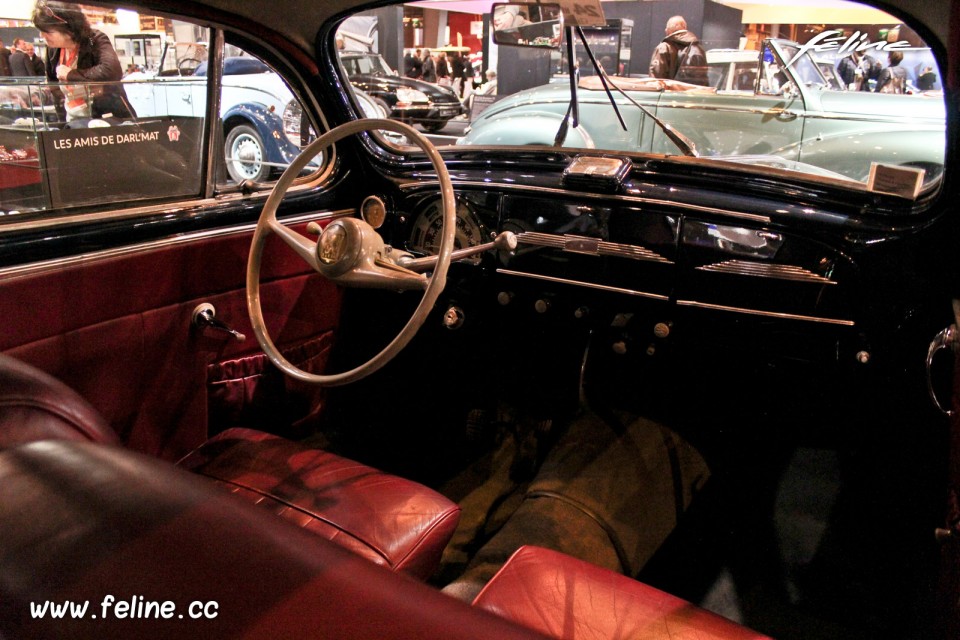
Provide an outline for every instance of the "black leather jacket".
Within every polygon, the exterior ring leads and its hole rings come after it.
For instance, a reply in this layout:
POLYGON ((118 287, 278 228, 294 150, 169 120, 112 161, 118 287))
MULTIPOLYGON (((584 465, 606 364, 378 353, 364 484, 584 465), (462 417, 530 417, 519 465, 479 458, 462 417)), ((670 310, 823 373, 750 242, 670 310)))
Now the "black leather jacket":
MULTIPOLYGON (((92 36, 81 41, 79 45, 76 68, 68 74, 66 82, 71 83, 94 82, 108 82, 98 87, 98 95, 92 99, 92 117, 101 117, 108 114, 121 118, 128 118, 136 116, 119 81, 124 74, 121 65, 108 35, 96 30, 92 30, 92 36)), ((61 49, 48 47, 46 54, 46 71, 48 80, 59 83, 56 73, 61 49)))
POLYGON ((656 48, 651 58, 650 67, 650 75, 657 78, 674 79, 698 85, 708 85, 705 53, 697 36, 689 30, 679 30, 664 38, 656 48))

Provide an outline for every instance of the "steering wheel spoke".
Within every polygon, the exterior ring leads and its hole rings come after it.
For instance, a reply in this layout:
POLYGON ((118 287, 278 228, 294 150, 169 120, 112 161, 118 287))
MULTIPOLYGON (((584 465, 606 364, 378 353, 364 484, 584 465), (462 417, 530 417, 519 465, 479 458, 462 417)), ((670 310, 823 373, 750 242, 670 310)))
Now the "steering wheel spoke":
POLYGON ((425 321, 446 284, 446 276, 453 252, 456 223, 456 205, 451 181, 442 157, 430 141, 415 129, 398 121, 378 119, 364 119, 347 122, 329 131, 307 146, 281 176, 266 202, 252 240, 246 280, 248 310, 255 336, 271 362, 286 374, 303 381, 328 386, 342 385, 362 378, 380 369, 407 345, 425 321), (282 225, 275 215, 286 192, 310 161, 326 148, 347 136, 367 131, 386 131, 400 134, 423 150, 435 170, 440 187, 443 207, 443 227, 436 262, 429 277, 399 264, 374 228, 359 218, 340 218, 327 225, 316 242, 282 225), (421 290, 423 294, 419 304, 406 324, 387 346, 369 360, 351 370, 337 374, 321 375, 305 372, 287 361, 273 342, 264 321, 261 305, 259 275, 265 239, 272 233, 276 234, 315 270, 329 279, 344 286, 389 289, 400 291, 421 290))
POLYGON ((315 270, 319 271, 319 264, 317 254, 317 242, 294 231, 285 226, 275 219, 269 221, 269 230, 277 235, 302 259, 315 270))

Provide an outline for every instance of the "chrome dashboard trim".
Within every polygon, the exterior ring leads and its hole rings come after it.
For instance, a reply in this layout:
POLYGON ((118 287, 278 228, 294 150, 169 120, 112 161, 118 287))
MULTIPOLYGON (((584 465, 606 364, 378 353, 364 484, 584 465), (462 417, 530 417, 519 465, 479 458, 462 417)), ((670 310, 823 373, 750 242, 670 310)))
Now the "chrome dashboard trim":
POLYGON ((778 312, 760 310, 707 303, 690 300, 677 300, 676 303, 679 306, 691 307, 744 314, 792 320, 806 321, 810 322, 846 326, 855 326, 855 322, 851 320, 847 320, 778 312))
MULTIPOLYGON (((202 231, 130 245, 21 265, 16 265, 0 268, 0 281, 7 281, 92 262, 124 256, 136 253, 155 251, 167 247, 207 239, 251 232, 256 228, 256 222, 246 224, 202 231)), ((331 220, 356 214, 354 209, 305 214, 281 219, 285 225, 298 224, 305 222, 331 220)))
POLYGON ((539 232, 523 232, 517 234, 518 243, 555 248, 568 252, 586 255, 618 257, 669 264, 675 263, 655 252, 639 245, 610 242, 596 238, 567 234, 563 235, 539 232))
POLYGON ((695 270, 724 273, 754 277, 758 277, 823 284, 836 285, 836 281, 798 266, 782 264, 756 262, 745 260, 732 259, 717 263, 698 266, 695 270))
POLYGON ((657 300, 665 301, 669 301, 669 297, 665 295, 643 292, 635 290, 568 279, 551 276, 521 272, 506 269, 498 268, 496 273, 501 274, 534 279, 557 283, 583 287, 617 293, 657 300))
MULTIPOLYGON (((623 202, 641 204, 673 207, 699 213, 705 213, 746 220, 762 223, 770 223, 772 219, 768 216, 734 211, 712 207, 682 203, 657 198, 612 194, 602 194, 554 188, 514 184, 499 182, 495 183, 479 181, 454 181, 454 190, 464 187, 476 187, 488 190, 494 185, 504 191, 517 191, 562 196, 569 198, 576 198, 623 202)), ((401 190, 412 190, 424 187, 438 186, 438 182, 434 180, 423 180, 399 185, 401 190)))

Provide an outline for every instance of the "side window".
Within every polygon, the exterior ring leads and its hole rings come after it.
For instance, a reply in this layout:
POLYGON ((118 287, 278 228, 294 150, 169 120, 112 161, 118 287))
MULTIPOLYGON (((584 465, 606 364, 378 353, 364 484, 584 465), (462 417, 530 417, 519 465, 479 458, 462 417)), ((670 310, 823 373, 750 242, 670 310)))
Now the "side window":
POLYGON ((202 103, 196 104, 196 81, 177 72, 178 36, 197 42, 207 40, 206 30, 160 17, 140 15, 133 33, 129 21, 119 21, 114 11, 54 5, 36 22, 22 21, 20 46, 24 52, 32 49, 35 55, 29 74, 2 78, 0 85, 0 212, 8 214, 63 210, 94 205, 125 206, 155 199, 195 196, 202 192, 205 115, 202 103), (78 40, 83 44, 71 51, 69 44, 78 40), (87 34, 72 41, 75 30, 87 34))
MULTIPOLYGON (((261 60, 228 44, 225 51, 220 119, 207 125, 211 29, 193 23, 140 13, 132 21, 121 10, 50 4, 50 12, 16 22, 17 37, 2 36, 33 47, 36 63, 35 74, 0 77, 0 221, 14 221, 14 216, 124 208, 172 199, 198 197, 206 192, 207 153, 214 153, 218 160, 213 180, 226 191, 247 180, 262 182, 274 180, 314 136, 315 127, 304 121, 301 105, 282 77, 261 60), (91 51, 71 55, 65 25, 82 28, 91 51), (58 79, 55 69, 63 63, 74 71, 58 79)), ((307 172, 317 169, 319 158, 307 172)))
MULTIPOLYGON (((220 117, 223 145, 223 171, 217 172, 220 184, 235 185, 245 181, 265 182, 277 179, 284 169, 297 157, 301 148, 315 137, 315 129, 304 118, 302 106, 281 75, 255 56, 233 45, 228 45, 225 49, 221 94, 220 117)), ((306 172, 315 171, 322 159, 316 158, 306 172)), ((196 71, 197 75, 206 75, 206 64, 202 64, 196 71)))

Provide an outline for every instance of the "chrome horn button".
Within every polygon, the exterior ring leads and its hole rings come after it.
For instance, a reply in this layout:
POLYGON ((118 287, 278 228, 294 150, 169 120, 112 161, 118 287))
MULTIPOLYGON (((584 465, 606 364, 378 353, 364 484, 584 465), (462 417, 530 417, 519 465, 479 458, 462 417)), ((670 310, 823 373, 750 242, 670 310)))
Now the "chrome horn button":
POLYGON ((318 241, 316 250, 320 270, 325 276, 334 277, 342 275, 354 267, 361 252, 363 237, 362 231, 353 219, 344 219, 332 222, 325 228, 318 241))

